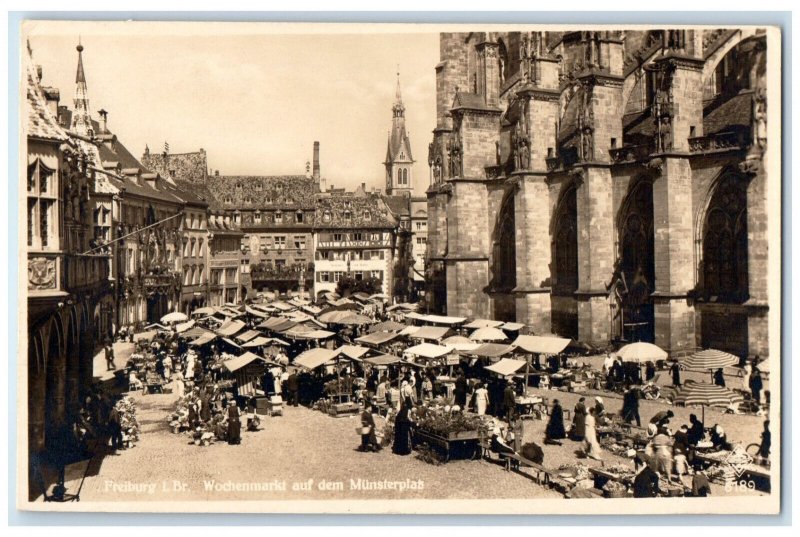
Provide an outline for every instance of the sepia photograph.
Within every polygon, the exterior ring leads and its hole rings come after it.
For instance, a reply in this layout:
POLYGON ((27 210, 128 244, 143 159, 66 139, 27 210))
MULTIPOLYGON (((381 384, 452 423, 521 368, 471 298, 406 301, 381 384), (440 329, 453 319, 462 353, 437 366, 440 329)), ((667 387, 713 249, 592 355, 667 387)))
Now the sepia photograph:
POLYGON ((391 24, 81 21, 25 20, 20 33, 17 367, 17 507, 31 511, 475 514, 777 514, 781 498, 781 31, 770 26, 391 24))

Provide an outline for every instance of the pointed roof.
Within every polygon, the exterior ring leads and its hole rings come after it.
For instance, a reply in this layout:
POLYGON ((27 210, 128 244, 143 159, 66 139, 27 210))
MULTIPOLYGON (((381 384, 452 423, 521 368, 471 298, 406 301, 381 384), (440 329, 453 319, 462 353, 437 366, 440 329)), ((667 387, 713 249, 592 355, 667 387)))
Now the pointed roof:
POLYGON ((24 59, 26 71, 26 91, 27 95, 26 108, 26 136, 57 141, 67 141, 68 136, 48 107, 47 102, 40 85, 37 69, 33 61, 31 50, 28 46, 24 59))
POLYGON ((88 92, 82 58, 82 53, 84 48, 80 42, 76 48, 78 52, 78 64, 76 74, 76 86, 74 102, 74 110, 70 129, 80 135, 88 136, 90 131, 94 130, 89 105, 88 92))
POLYGON ((388 164, 398 160, 398 155, 402 152, 405 157, 399 160, 413 162, 413 157, 411 151, 411 146, 405 126, 405 120, 404 116, 405 108, 402 99, 399 74, 399 70, 397 74, 396 91, 396 99, 392 108, 393 116, 392 127, 389 134, 387 146, 387 153, 385 163, 388 164))
POLYGON ((78 60, 78 64, 76 76, 76 80, 75 81, 77 85, 81 83, 86 84, 86 80, 84 70, 82 59, 82 55, 83 47, 79 40, 79 44, 76 48, 79 54, 78 60))

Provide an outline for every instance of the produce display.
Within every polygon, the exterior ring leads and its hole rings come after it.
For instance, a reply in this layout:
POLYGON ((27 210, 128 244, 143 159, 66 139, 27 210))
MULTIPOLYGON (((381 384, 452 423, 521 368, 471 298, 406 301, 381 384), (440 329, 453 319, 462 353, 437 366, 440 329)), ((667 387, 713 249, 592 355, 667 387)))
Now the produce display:
POLYGON ((486 426, 480 416, 474 415, 469 415, 459 412, 428 412, 425 416, 420 418, 418 422, 418 428, 435 435, 445 437, 467 431, 477 431, 486 426))

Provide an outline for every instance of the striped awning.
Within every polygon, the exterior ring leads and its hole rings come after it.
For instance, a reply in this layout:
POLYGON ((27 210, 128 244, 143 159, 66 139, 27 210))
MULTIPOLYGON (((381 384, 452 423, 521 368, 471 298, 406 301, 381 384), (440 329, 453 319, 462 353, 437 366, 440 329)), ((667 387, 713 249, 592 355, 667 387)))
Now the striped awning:
POLYGON ((728 407, 732 404, 735 405, 743 402, 743 396, 729 388, 702 382, 687 381, 684 385, 679 388, 673 399, 673 403, 688 406, 698 405, 728 407))
POLYGON ((738 364, 739 358, 729 353, 714 349, 707 349, 695 353, 682 362, 682 366, 693 369, 717 369, 738 364))

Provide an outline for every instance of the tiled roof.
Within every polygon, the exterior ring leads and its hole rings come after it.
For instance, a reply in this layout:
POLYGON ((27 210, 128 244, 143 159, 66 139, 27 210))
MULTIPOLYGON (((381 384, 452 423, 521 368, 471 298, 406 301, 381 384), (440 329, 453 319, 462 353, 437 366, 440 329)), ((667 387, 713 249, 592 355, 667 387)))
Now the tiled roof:
POLYGON ((713 101, 708 105, 704 111, 704 135, 708 135, 737 130, 745 130, 750 129, 752 122, 752 114, 753 106, 752 101, 753 95, 753 91, 744 91, 725 100, 713 101))
POLYGON ((460 109, 480 110, 491 111, 501 111, 498 108, 487 105, 483 96, 477 94, 462 92, 457 92, 455 96, 452 108, 453 110, 460 109))
POLYGON ((174 154, 153 153, 146 151, 142 157, 142 163, 149 168, 158 172, 163 176, 169 176, 174 180, 197 182, 205 181, 208 174, 207 156, 203 149, 197 152, 174 154))
POLYGON ((342 229, 363 228, 361 229, 393 228, 397 225, 397 221, 382 197, 371 193, 363 197, 355 197, 351 195, 331 195, 321 194, 316 197, 315 223, 317 228, 342 229))
POLYGON ((386 163, 391 162, 397 159, 399 154, 404 147, 406 155, 400 160, 413 160, 411 152, 411 146, 405 126, 404 120, 402 121, 392 127, 389 138, 387 149, 386 163))
POLYGON ((395 196, 383 196, 383 200, 395 217, 410 216, 410 197, 397 195, 395 196))
POLYGON ((50 111, 39 83, 38 74, 29 50, 25 55, 27 104, 26 109, 26 132, 27 136, 60 141, 67 141, 67 134, 59 125, 57 119, 50 111))
POLYGON ((280 209, 284 210, 297 209, 314 209, 314 196, 318 191, 318 185, 313 178, 298 175, 296 176, 208 176, 206 183, 212 196, 226 208, 231 209, 280 209))

